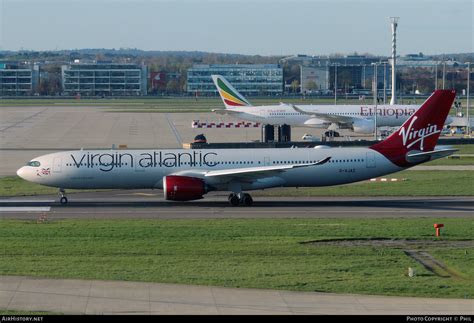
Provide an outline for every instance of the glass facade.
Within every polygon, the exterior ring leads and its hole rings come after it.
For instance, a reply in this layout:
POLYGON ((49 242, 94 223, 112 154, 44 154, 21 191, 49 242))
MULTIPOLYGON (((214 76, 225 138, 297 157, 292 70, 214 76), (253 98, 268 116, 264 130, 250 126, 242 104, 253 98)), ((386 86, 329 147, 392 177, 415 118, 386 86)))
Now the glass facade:
POLYGON ((15 96, 32 95, 34 90, 35 82, 35 74, 36 70, 30 69, 13 67, 13 68, 0 69, 0 96, 15 96))
POLYGON ((377 71, 379 87, 384 85, 384 68, 385 70, 385 83, 390 86, 389 82, 391 70, 390 66, 384 57, 370 57, 355 55, 351 55, 344 57, 333 58, 299 55, 288 59, 301 65, 301 89, 303 93, 327 93, 326 91, 334 91, 335 81, 335 74, 337 71, 337 85, 339 90, 364 89, 371 89, 374 72, 374 63, 379 64, 377 71))
POLYGON ((218 95, 217 90, 212 80, 211 75, 215 74, 224 76, 236 89, 244 95, 251 95, 255 96, 264 95, 281 95, 283 92, 283 70, 279 65, 273 64, 256 65, 250 64, 234 65, 195 65, 187 71, 187 93, 194 95, 218 95))
POLYGON ((133 64, 102 64, 74 64, 62 66, 62 76, 63 94, 68 95, 75 95, 79 94, 89 96, 133 96, 146 95, 147 86, 146 81, 146 67, 133 64))

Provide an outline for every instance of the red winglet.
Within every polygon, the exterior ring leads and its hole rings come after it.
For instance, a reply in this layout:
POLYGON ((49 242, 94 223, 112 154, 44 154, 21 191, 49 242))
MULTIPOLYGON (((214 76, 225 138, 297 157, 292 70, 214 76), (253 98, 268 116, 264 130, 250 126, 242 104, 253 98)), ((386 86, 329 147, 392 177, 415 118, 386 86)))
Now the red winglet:
POLYGON ((382 154, 399 167, 405 167, 413 165, 406 160, 406 154, 410 151, 414 150, 421 151, 432 151, 436 144, 456 95, 455 90, 436 90, 408 120, 395 132, 385 140, 370 147, 372 149, 382 154))

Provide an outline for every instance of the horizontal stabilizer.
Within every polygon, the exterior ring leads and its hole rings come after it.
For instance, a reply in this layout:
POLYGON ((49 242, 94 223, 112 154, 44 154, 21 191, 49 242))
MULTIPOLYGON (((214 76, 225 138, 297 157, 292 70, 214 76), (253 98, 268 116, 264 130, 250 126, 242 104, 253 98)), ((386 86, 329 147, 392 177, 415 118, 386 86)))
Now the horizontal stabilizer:
POLYGON ((442 150, 437 150, 425 152, 420 152, 412 151, 407 154, 406 159, 408 162, 415 163, 427 161, 441 158, 446 157, 452 154, 457 151, 459 150, 457 149, 440 149, 442 150))
POLYGON ((237 115, 243 113, 238 111, 226 109, 213 109, 212 112, 214 112, 218 114, 225 115, 237 115))

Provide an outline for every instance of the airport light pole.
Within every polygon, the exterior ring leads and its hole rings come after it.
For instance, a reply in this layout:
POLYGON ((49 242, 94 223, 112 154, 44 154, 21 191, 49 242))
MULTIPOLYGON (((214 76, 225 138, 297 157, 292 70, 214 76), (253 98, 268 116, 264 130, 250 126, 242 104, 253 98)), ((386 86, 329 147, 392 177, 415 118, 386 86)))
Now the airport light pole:
POLYGON ((390 17, 391 22, 392 36, 392 93, 390 105, 392 105, 396 104, 396 32, 398 25, 398 21, 399 17, 390 17))
POLYGON ((374 97, 373 95, 374 105, 378 104, 377 103, 377 99, 378 95, 377 90, 377 63, 372 63, 371 66, 372 64, 374 68, 373 85, 373 89, 374 97))
POLYGON ((362 67, 362 88, 365 89, 365 85, 366 77, 365 78, 366 72, 365 74, 366 70, 366 66, 365 63, 362 67))
POLYGON ((435 68, 435 90, 439 89, 438 88, 438 61, 436 61, 435 68))
POLYGON ((334 63, 335 69, 335 78, 334 87, 335 103, 333 104, 337 105, 337 68, 338 64, 336 63, 334 63))
POLYGON ((443 69, 442 84, 442 88, 444 91, 445 87, 445 82, 446 66, 446 61, 443 60, 443 69))
POLYGON ((467 65, 467 74, 468 72, 467 79, 467 111, 466 115, 467 119, 467 134, 470 138, 471 133, 470 124, 469 112, 470 106, 470 62, 468 62, 467 65))
POLYGON ((384 90, 383 97, 383 102, 385 106, 386 102, 386 62, 383 63, 384 67, 384 85, 383 92, 384 90))
POLYGON ((374 87, 373 85, 374 93, 374 135, 376 142, 377 140, 377 102, 378 96, 377 71, 377 67, 378 63, 376 62, 370 64, 374 66, 374 74, 373 81, 374 87))

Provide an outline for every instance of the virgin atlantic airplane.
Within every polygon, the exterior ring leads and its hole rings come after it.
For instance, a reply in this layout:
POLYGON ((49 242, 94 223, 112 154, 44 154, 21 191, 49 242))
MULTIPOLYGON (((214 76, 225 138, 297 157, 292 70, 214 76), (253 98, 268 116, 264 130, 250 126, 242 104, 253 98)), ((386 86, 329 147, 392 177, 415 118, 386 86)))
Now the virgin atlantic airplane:
POLYGON ((338 185, 356 182, 400 171, 422 163, 447 156, 453 153, 456 149, 435 149, 436 143, 455 97, 455 90, 436 90, 400 128, 385 140, 369 147, 341 148, 318 147, 314 148, 248 149, 213 149, 191 150, 184 149, 164 150, 83 150, 53 153, 35 158, 17 171, 18 176, 28 181, 40 184, 59 188, 61 205, 68 202, 64 189, 163 189, 165 200, 184 201, 201 199, 209 191, 231 191, 228 199, 231 205, 252 205, 253 199, 246 191, 276 187, 309 187, 338 185))

